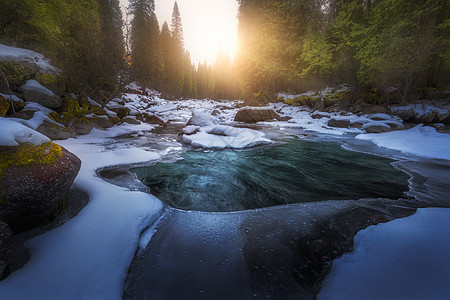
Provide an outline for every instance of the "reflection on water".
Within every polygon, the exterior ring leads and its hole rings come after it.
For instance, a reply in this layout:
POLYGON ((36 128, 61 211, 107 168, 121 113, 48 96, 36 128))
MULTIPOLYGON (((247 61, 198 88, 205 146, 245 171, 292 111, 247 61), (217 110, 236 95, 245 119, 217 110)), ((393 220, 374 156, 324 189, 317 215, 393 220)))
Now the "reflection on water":
POLYGON ((191 151, 183 154, 183 159, 173 163, 158 163, 152 166, 131 169, 143 183, 150 187, 152 193, 172 207, 187 210, 210 211, 235 211, 266 207, 277 205, 303 202, 384 197, 392 199, 400 198, 408 188, 407 182, 409 175, 391 166, 391 159, 345 150, 337 143, 291 140, 284 144, 247 151, 237 151, 229 150, 209 152, 191 151))

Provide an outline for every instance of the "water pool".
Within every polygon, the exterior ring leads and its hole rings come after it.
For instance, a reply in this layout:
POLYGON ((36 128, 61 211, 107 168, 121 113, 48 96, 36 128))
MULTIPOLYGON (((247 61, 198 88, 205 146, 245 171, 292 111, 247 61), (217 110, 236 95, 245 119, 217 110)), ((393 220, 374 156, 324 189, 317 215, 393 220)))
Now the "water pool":
POLYGON ((408 189, 408 175, 392 166, 392 159, 346 150, 339 143, 306 141, 298 139, 291 139, 282 144, 244 151, 226 150, 209 152, 197 151, 189 151, 183 154, 182 159, 172 163, 159 162, 151 166, 134 168, 132 170, 144 184, 150 187, 151 193, 172 207, 185 210, 216 212, 238 211, 294 203, 323 201, 328 200, 356 200, 362 198, 382 198, 399 199, 408 189))

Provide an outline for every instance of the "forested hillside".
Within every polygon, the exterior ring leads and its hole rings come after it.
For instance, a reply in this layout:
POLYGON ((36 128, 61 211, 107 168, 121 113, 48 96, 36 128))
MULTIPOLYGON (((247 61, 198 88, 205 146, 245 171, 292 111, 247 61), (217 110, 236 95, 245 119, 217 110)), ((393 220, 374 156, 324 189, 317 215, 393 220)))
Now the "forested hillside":
POLYGON ((429 87, 440 88, 448 86, 450 79, 450 3, 444 0, 273 0, 238 0, 239 6, 239 46, 233 62, 229 53, 219 52, 215 64, 201 63, 195 66, 183 41, 182 13, 175 1, 170 24, 164 23, 160 28, 156 14, 154 0, 131 0, 124 19, 117 0, 93 0, 71 1, 67 0, 33 1, 0 0, 0 40, 9 45, 27 48, 47 54, 63 72, 70 90, 76 92, 107 91, 113 94, 126 82, 137 81, 141 86, 165 92, 166 98, 235 98, 258 99, 262 95, 274 101, 276 92, 283 91, 298 93, 344 83, 356 87, 355 97, 377 104, 396 103, 429 96, 429 87))
POLYGON ((279 0, 272 1, 255 0, 239 0, 239 48, 235 65, 236 71, 239 75, 244 92, 249 96, 261 92, 271 93, 281 90, 303 91, 340 83, 347 83, 365 90, 366 100, 375 100, 390 90, 396 90, 397 97, 404 101, 412 92, 412 88, 425 87, 441 87, 449 84, 450 58, 450 22, 449 18, 450 2, 443 0, 423 0, 419 1, 399 0, 279 0))
POLYGON ((119 5, 119 0, 89 0, 73 1, 61 0, 43 1, 25 0, 21 1, 9 0, 0 0, 0 37, 3 42, 13 46, 22 47, 41 52, 52 59, 54 63, 62 70, 67 81, 69 89, 75 92, 88 92, 92 90, 104 90, 112 92, 118 89, 118 74, 123 69, 124 43, 122 31, 122 16, 119 5))

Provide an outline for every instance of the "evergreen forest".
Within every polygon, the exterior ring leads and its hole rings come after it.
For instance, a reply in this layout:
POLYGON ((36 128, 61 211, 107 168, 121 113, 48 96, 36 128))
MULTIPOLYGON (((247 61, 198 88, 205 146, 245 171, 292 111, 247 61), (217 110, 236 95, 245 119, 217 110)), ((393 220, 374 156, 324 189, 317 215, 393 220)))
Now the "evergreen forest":
POLYGON ((439 88, 449 84, 450 74, 450 2, 442 0, 238 0, 238 49, 233 61, 228 53, 219 52, 215 64, 193 63, 183 41, 182 13, 175 1, 171 22, 160 27, 155 11, 155 0, 132 0, 124 15, 121 10, 119 0, 53 0, 47 1, 25 0, 0 0, 0 41, 5 44, 34 50, 46 54, 62 70, 69 88, 77 93, 96 93, 111 97, 130 82, 136 81, 140 86, 161 91, 168 98, 209 98, 222 99, 273 100, 278 91, 297 93, 345 83, 355 87, 358 96, 369 102, 405 102, 412 97, 422 97, 428 87, 439 88))

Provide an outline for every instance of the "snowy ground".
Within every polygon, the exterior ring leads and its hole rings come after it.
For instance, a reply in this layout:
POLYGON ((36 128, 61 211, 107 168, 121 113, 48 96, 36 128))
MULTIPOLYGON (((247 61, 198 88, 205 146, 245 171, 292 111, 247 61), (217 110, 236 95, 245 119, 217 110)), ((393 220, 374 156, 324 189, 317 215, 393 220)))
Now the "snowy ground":
MULTIPOLYGON (((95 170, 105 166, 152 161, 158 159, 167 152, 124 142, 113 137, 133 133, 136 138, 143 137, 154 128, 149 125, 120 125, 104 131, 95 129, 87 136, 57 142, 82 159, 82 166, 74 184, 89 194, 90 202, 76 217, 57 229, 30 240, 26 246, 30 249, 31 259, 25 266, 0 283, 0 298, 11 299, 120 299, 126 274, 138 244, 140 232, 155 221, 161 213, 162 203, 151 195, 114 186, 97 177, 95 170)), ((371 227, 360 232, 355 239, 355 251, 337 260, 319 295, 319 299, 412 299, 425 298, 442 299, 450 297, 450 287, 445 283, 450 282, 450 209, 420 209, 411 217, 371 227)), ((206 148, 237 148, 251 146, 254 141, 269 143, 269 139, 260 131, 231 127, 236 110, 231 106, 237 102, 219 102, 208 100, 167 101, 156 96, 148 97, 126 93, 121 99, 131 111, 156 115, 166 121, 174 123, 186 123, 196 110, 199 115, 211 115, 215 110, 216 118, 184 130, 198 129, 198 133, 185 136, 185 143, 206 148), (239 138, 251 136, 251 142, 240 143, 239 138)), ((437 133, 433 128, 420 126, 408 130, 377 134, 365 134, 362 129, 327 127, 328 120, 338 115, 325 115, 321 118, 312 118, 309 110, 277 103, 270 105, 283 116, 293 117, 289 122, 269 122, 261 125, 279 128, 300 128, 320 134, 344 135, 349 134, 361 139, 370 140, 380 146, 423 157, 450 160, 450 135, 437 133)), ((366 116, 344 115, 353 121, 370 118, 366 116)), ((21 130, 9 136, 8 141, 22 134, 21 130)), ((0 117, 0 127, 5 128, 6 121, 0 117)), ((40 119, 45 119, 45 110, 41 109, 40 119)), ((35 127, 35 123, 23 125, 35 127)), ((15 124, 11 130, 19 128, 15 124)))

